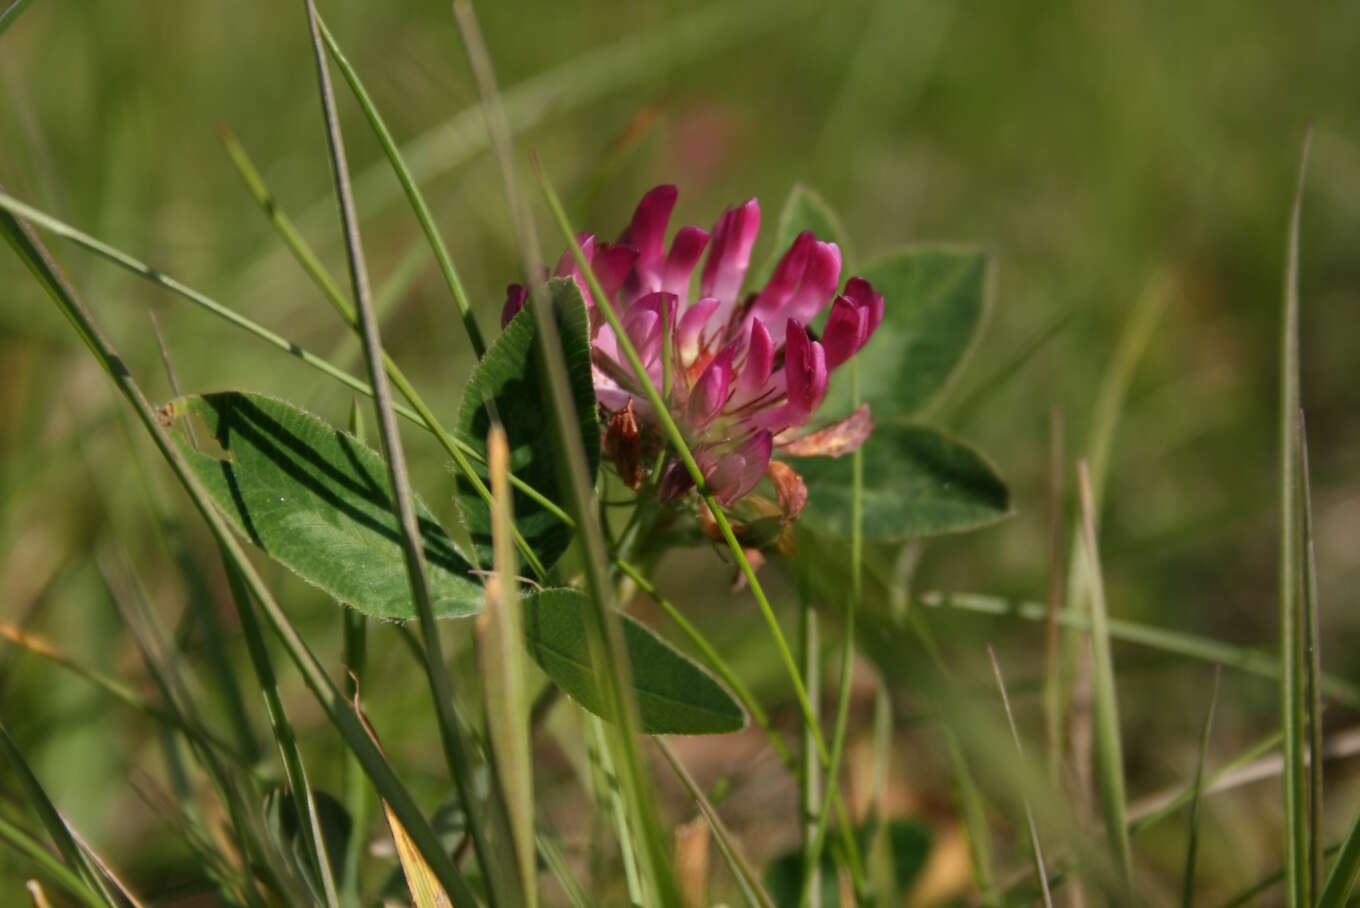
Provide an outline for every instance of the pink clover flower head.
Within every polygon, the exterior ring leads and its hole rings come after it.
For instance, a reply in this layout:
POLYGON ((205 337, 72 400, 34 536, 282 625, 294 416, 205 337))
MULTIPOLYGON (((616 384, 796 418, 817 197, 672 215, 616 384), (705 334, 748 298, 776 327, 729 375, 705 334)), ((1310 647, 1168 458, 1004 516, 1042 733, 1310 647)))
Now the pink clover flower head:
MULTIPOLYGON (((686 438, 711 492, 726 507, 750 493, 767 473, 776 450, 837 456, 860 445, 873 426, 864 408, 833 427, 809 433, 803 431, 825 399, 830 374, 864 347, 883 318, 884 300, 862 277, 851 278, 839 292, 842 256, 837 244, 818 240, 811 231, 801 233, 779 260, 763 289, 741 296, 762 217, 755 198, 725 211, 710 232, 691 226, 679 228, 666 246, 666 233, 678 193, 673 186, 657 186, 644 196, 618 242, 611 244, 584 233, 577 240, 650 377, 686 438), (830 310, 819 339, 808 327, 829 306, 830 310), (702 257, 697 297, 690 294, 693 275, 702 257)), ((597 399, 610 426, 605 447, 617 458, 624 423, 659 450, 664 441, 655 412, 569 250, 558 262, 554 274, 575 279, 590 310, 593 374, 597 399)), ((662 466, 661 497, 675 500, 694 486, 686 468, 672 457, 662 466)), ((511 284, 503 317, 506 322, 524 305, 524 288, 511 284)), ((635 443, 631 444, 626 475, 639 481, 635 443)), ((771 475, 783 494, 790 470, 771 475)))

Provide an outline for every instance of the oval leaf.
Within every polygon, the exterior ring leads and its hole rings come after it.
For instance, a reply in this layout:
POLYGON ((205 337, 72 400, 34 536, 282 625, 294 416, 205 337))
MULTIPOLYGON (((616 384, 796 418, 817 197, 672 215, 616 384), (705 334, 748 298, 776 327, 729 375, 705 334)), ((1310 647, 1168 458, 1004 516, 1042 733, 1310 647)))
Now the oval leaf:
MULTIPOLYGON (((458 414, 457 431, 462 439, 483 454, 492 419, 502 422, 510 448, 510 472, 554 502, 566 501, 565 490, 561 490, 550 424, 552 417, 542 406, 535 341, 536 329, 532 310, 526 305, 496 339, 474 371, 465 390, 458 414)), ((593 482, 599 464, 600 430, 591 371, 589 323, 583 298, 572 279, 553 279, 549 285, 560 332, 578 420, 593 482)), ((570 532, 562 521, 527 495, 516 493, 514 497, 514 524, 547 569, 561 557, 570 542, 570 532)), ((459 476, 457 501, 480 563, 492 564, 492 522, 489 508, 476 490, 459 476)), ((484 466, 476 464, 480 477, 490 486, 484 466)))
MULTIPOLYGON (((650 734, 714 734, 740 730, 747 722, 745 711, 711 675, 641 624, 620 613, 642 730, 650 734)), ((523 601, 525 642, 536 662, 559 687, 587 710, 600 716, 603 699, 594 679, 588 647, 586 620, 589 603, 581 593, 568 589, 543 589, 523 601)))
MULTIPOLYGON (((882 421, 914 415, 936 399, 962 365, 985 320, 988 295, 988 259, 982 251, 968 248, 924 247, 877 260, 864 268, 862 274, 885 297, 885 318, 865 348, 857 354, 862 402, 870 403, 875 419, 882 421)), ((827 401, 828 413, 842 414, 850 412, 850 370, 842 367, 833 378, 827 401)))
MULTIPOLYGON (((927 426, 891 423, 877 426, 864 445, 863 525, 864 537, 869 542, 897 542, 909 538, 964 531, 994 523, 1010 514, 1010 501, 1007 486, 981 454, 969 446, 927 426)), ((852 459, 846 458, 812 458, 795 460, 795 468, 803 475, 809 498, 801 519, 813 530, 848 538, 851 528, 852 459)))
MULTIPOLYGON (((385 465, 381 456, 341 431, 284 401, 242 391, 181 398, 165 408, 171 417, 189 417, 200 424, 194 436, 202 450, 196 449, 185 432, 175 433, 175 441, 220 510, 243 536, 309 583, 362 612, 380 618, 406 620, 415 617, 385 465)), ((435 613, 438 617, 466 616, 481 609, 482 586, 472 578, 472 567, 420 499, 415 501, 435 613)))

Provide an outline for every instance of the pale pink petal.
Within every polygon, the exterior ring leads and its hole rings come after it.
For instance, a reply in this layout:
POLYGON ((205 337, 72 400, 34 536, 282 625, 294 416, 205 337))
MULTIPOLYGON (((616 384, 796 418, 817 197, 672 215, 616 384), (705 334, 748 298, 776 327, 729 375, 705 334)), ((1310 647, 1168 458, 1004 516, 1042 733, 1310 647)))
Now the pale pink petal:
POLYGON ((733 351, 731 347, 723 350, 704 370, 690 392, 685 408, 685 422, 689 428, 700 429, 708 425, 721 411, 728 398, 732 369, 733 351))
POLYGON ((858 449, 873 431, 873 424, 869 404, 863 404, 848 416, 823 428, 786 441, 780 440, 778 445, 782 454, 794 457, 824 456, 839 457, 858 449))
POLYGON ((749 265, 750 255, 760 224, 760 209, 757 200, 752 199, 739 206, 726 211, 716 224, 701 280, 701 296, 717 298, 721 301, 720 315, 726 320, 737 301, 737 296, 749 265))
POLYGON ((720 300, 707 298, 699 301, 687 309, 681 317, 676 332, 676 349, 681 364, 686 367, 695 362, 705 340, 705 328, 714 314, 720 308, 720 300))

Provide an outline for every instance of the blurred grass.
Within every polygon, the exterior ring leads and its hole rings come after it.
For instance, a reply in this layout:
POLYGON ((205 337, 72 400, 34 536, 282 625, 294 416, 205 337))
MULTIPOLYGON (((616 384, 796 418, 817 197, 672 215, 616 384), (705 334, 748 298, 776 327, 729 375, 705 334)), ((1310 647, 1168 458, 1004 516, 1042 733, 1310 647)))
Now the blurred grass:
MULTIPOLYGON (((1360 576, 1360 383, 1360 256, 1360 6, 1203 3, 983 5, 855 0, 842 9, 730 4, 740 25, 712 53, 634 72, 614 90, 532 128, 517 147, 537 149, 553 171, 578 227, 615 233, 643 189, 663 180, 680 185, 679 219, 707 226, 724 204, 759 194, 771 234, 779 203, 796 181, 814 186, 840 214, 862 258, 922 238, 983 242, 998 257, 997 307, 971 367, 942 409, 966 408, 968 436, 996 459, 1012 486, 1018 517, 981 535, 931 544, 918 571, 918 588, 978 590, 1041 601, 1048 584, 1048 413, 1056 405, 1072 438, 1086 437, 1098 383, 1132 305, 1156 274, 1174 274, 1174 288, 1117 427, 1101 514, 1101 562, 1113 616, 1271 648, 1274 644, 1278 304, 1284 231, 1304 124, 1317 124, 1301 239, 1300 389, 1307 412, 1323 641, 1354 641, 1360 621, 1345 594, 1360 576), (971 393, 1050 325, 1056 330, 1009 378, 976 399, 971 393)), ((304 23, 297 8, 198 7, 161 0, 79 8, 38 0, 0 36, 0 186, 205 291, 311 349, 332 350, 348 333, 281 249, 221 150, 214 124, 222 119, 243 139, 287 210, 307 213, 328 197, 329 178, 304 23)), ((0 620, 41 633, 100 671, 146 680, 91 571, 92 544, 114 532, 84 479, 72 440, 80 437, 156 609, 175 622, 190 591, 162 550, 122 432, 115 397, 16 259, 0 254, 0 620)), ((2 643, 0 715, 69 821, 135 880, 192 881, 183 843, 121 778, 120 768, 156 767, 141 718, 2 643)), ((144 310, 155 308, 186 391, 241 387, 289 396, 343 425, 348 391, 94 258, 55 246, 150 394, 170 397, 144 310)), ((453 23, 444 4, 368 4, 326 3, 326 18, 400 143, 477 102, 453 23)), ((480 4, 480 20, 506 91, 523 80, 692 13, 681 3, 480 4)), ((1200 709, 1166 709, 1200 668, 1114 644, 1131 797, 1189 779, 1195 765, 1200 709)), ((490 157, 484 152, 422 185, 482 324, 493 325, 520 258, 490 157)), ((450 414, 473 360, 443 280, 431 261, 383 323, 384 343, 437 413, 450 414)), ((667 559, 656 582, 732 661, 763 703, 788 694, 755 612, 737 614, 713 590, 726 574, 707 549, 667 559)), ((1197 878, 1203 890, 1227 896, 1280 866, 1276 787, 1264 784, 1233 801, 1204 801, 1197 878)), ((388 630, 375 626, 363 699, 419 792, 434 793, 443 774, 422 723, 427 703, 388 630)), ((1039 725, 1031 681, 1040 677, 1041 625, 930 612, 945 652, 979 653, 982 638, 997 641, 1023 733, 1039 725)), ((1273 728, 1273 686, 1227 673, 1208 762, 1231 755, 1273 728)), ((268 564, 264 575, 317 651, 339 666, 340 632, 333 606, 268 564)), ((403 261, 421 229, 396 203, 363 215, 375 286, 403 261)), ((451 518, 446 459, 432 439, 409 434, 413 482, 451 518)), ((339 105, 356 174, 385 160, 360 111, 344 97, 339 105)), ((282 691, 302 741, 328 734, 293 671, 280 671, 282 691)), ((1342 767, 1327 778, 1339 806, 1323 828, 1329 844, 1346 829, 1357 783, 1342 767)), ((333 274, 342 272, 332 210, 308 236, 333 274)), ((1185 851, 1170 834, 1164 852, 1139 844, 1140 858, 1178 880, 1185 851)), ((210 577, 240 676, 248 664, 219 574, 210 577)), ((338 791, 338 749, 308 752, 309 776, 338 791)), ((1360 677, 1358 648, 1324 643, 1327 672, 1360 677)), ((184 530, 203 570, 218 571, 201 527, 184 530)), ((19 860, 0 849, 0 889, 17 893, 19 860)), ((1347 728, 1355 713, 1329 707, 1328 728, 1347 728)), ((907 769, 913 787, 928 788, 929 763, 907 769)), ((776 722, 792 720, 787 699, 773 709, 776 722)))

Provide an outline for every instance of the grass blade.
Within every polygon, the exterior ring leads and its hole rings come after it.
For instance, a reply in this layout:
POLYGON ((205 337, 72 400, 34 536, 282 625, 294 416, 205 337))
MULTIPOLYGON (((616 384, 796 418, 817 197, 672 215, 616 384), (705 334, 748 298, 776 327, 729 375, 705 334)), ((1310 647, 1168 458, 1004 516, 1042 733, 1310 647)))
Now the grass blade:
POLYGON ((339 898, 312 792, 295 734, 285 711, 267 648, 242 577, 224 554, 224 565, 231 593, 254 672, 264 698, 271 729, 282 759, 285 775, 312 866, 328 906, 338 908, 339 898))
POLYGON ((1195 775, 1192 787, 1188 825, 1188 841, 1182 891, 1182 908, 1193 908, 1194 879, 1198 846, 1199 820, 1204 773, 1204 767, 1212 726, 1222 670, 1216 668, 1209 706, 1202 728, 1195 775))
POLYGON ((314 1, 304 0, 312 38, 319 88, 349 267, 352 290, 361 330, 382 448, 386 460, 395 516, 401 528, 401 541, 412 597, 417 609, 425 651, 424 665, 431 691, 446 763, 463 805, 477 858, 487 881, 492 908, 498 903, 492 882, 494 866, 477 808, 466 750, 454 711, 453 687, 443 655, 431 597, 406 463, 383 361, 384 357, 378 323, 373 310, 365 260, 340 127, 314 1))
POLYGON ((1322 837, 1323 803, 1322 716, 1320 627, 1316 555, 1312 514, 1310 468, 1304 415, 1301 409, 1298 413, 1297 425, 1303 594, 1300 603, 1302 615, 1302 660, 1304 716, 1308 737, 1307 749, 1308 871, 1311 894, 1321 893, 1323 884, 1322 837))
POLYGON ((663 737, 652 739, 700 810, 712 831, 715 842, 729 867, 741 886, 750 904, 763 908, 774 908, 773 902, 749 864, 738 848, 733 838, 713 806, 663 737))
POLYGON ((0 13, 0 36, 2 36, 15 22, 32 0, 12 0, 0 13))
POLYGON ((91 891, 87 883, 74 871, 51 854, 50 850, 29 832, 0 816, 0 840, 7 844, 18 853, 32 860, 41 874, 51 881, 59 885, 88 908, 106 908, 106 903, 91 891))
POLYGON ((455 302, 475 355, 479 360, 485 353, 485 344, 471 307, 470 302, 445 245, 422 194, 396 143, 358 76, 325 24, 318 15, 316 22, 330 55, 341 72, 382 147, 428 241, 455 302))
POLYGON ((1280 704, 1285 766, 1283 790, 1286 838, 1285 845, 1286 897, 1289 908, 1304 908, 1309 905, 1307 775, 1304 757, 1306 734, 1302 686, 1300 616, 1302 607, 1300 575, 1298 457, 1296 420, 1300 405, 1298 382, 1298 269, 1301 208, 1311 135, 1311 129, 1304 141, 1288 233, 1280 353, 1280 585, 1279 589, 1280 653, 1280 704))
MULTIPOLYGON (((340 882, 341 897, 347 905, 359 903, 360 870, 369 819, 371 799, 361 767, 353 754, 346 752, 342 770, 342 786, 345 807, 352 820, 350 839, 346 844, 344 873, 340 882)), ((368 618, 356 609, 343 608, 343 647, 342 664, 345 675, 344 689, 346 697, 353 702, 357 699, 367 671, 368 618)), ((349 431, 361 444, 366 444, 366 434, 357 394, 352 401, 349 431)))
MULTIPOLYGON (((1053 904, 1036 824, 1028 798, 1021 788, 1021 796, 1029 834, 1031 855, 1036 876, 1040 883, 1043 902, 1046 908, 1052 908, 1053 904)), ((988 644, 987 649, 993 672, 1016 750, 1017 759, 1024 765, 1024 754, 1019 734, 1011 708, 1000 666, 992 646, 988 644)))
POLYGON ((1079 483, 1082 506, 1084 551, 1090 584, 1091 620, 1091 644, 1093 660, 1093 702, 1095 733, 1095 775, 1101 792, 1107 832, 1116 864, 1121 875, 1126 897, 1130 892, 1132 873, 1130 847, 1127 829, 1124 772, 1118 708, 1095 523, 1095 507, 1089 471, 1084 460, 1079 465, 1079 483))
MULTIPOLYGON (((1107 619, 1107 629, 1111 639, 1234 669, 1278 682, 1281 676, 1280 663, 1276 658, 1253 649, 1172 629, 1120 619, 1107 619)), ((928 607, 954 609, 985 615, 1013 617, 1035 622, 1047 621, 1047 605, 978 593, 927 591, 917 595, 917 601, 928 607)), ((1360 708, 1360 686, 1347 679, 1332 675, 1322 675, 1320 689, 1339 703, 1354 708, 1360 708)), ((1065 608, 1057 614, 1057 622, 1068 629, 1090 630, 1091 618, 1065 608)))
POLYGON ((1350 899, 1352 891, 1360 874, 1360 810, 1358 810, 1346 837, 1341 846, 1339 854, 1328 876, 1318 903, 1318 908, 1343 908, 1350 899))
POLYGON ((534 807, 532 761, 530 746, 523 633, 513 535, 513 512, 508 480, 510 454, 505 432, 497 424, 489 434, 487 445, 490 478, 495 506, 493 513, 494 572, 486 579, 485 608, 476 620, 478 655, 483 680, 488 744, 494 756, 493 764, 509 813, 515 866, 528 908, 536 908, 538 901, 534 831, 534 807))
POLYGON ((309 687, 382 796, 387 800, 457 907, 472 908, 478 903, 398 776, 370 738, 354 712, 270 592, 175 445, 141 389, 88 310, 31 229, 7 213, 0 216, 0 230, 127 401, 213 535, 238 570, 309 687))
POLYGON ((77 840, 73 832, 50 799, 10 735, 4 723, 0 720, 0 750, 20 784, 21 788, 61 855, 68 869, 79 875, 83 880, 86 888, 111 908, 119 908, 119 903, 107 886, 104 879, 77 840))
MULTIPOLYGON (((681 904, 670 863, 669 844, 663 836, 639 752, 636 705, 627 682, 628 665, 623 645, 621 628, 613 607, 614 592, 607 568, 607 553, 576 414, 555 317, 542 279, 531 281, 532 310, 541 342, 536 348, 542 361, 544 405, 553 413, 554 442, 571 494, 571 507, 583 553, 592 610, 587 634, 594 667, 604 692, 606 712, 617 724, 608 734, 625 801, 642 843, 643 871, 651 889, 650 897, 666 908, 681 904)), ((482 97, 487 127, 497 158, 512 222, 520 242, 525 273, 534 277, 543 273, 542 257, 533 223, 521 197, 515 177, 509 127, 496 83, 495 72, 472 8, 465 0, 454 0, 453 12, 482 97)))

